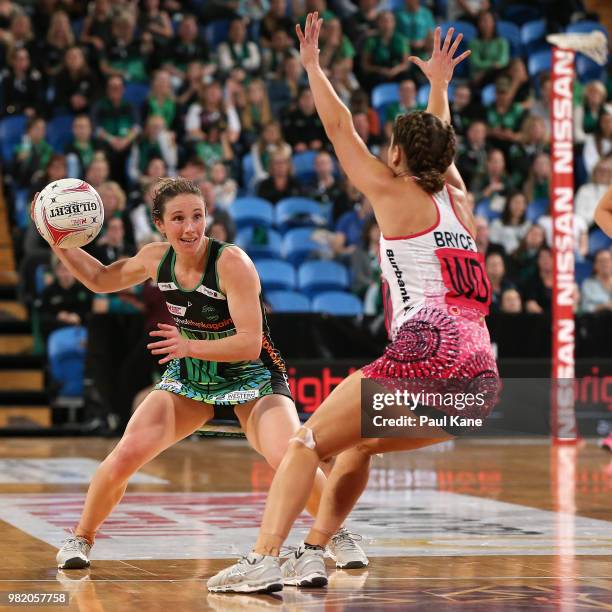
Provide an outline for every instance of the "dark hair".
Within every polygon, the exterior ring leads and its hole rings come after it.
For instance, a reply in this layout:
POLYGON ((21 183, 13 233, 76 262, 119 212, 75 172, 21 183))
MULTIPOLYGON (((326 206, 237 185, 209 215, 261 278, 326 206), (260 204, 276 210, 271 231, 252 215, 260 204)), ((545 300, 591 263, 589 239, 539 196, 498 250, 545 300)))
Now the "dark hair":
POLYGON ((406 163, 412 173, 419 181, 420 186, 428 193, 436 193, 442 189, 445 183, 444 174, 453 161, 456 150, 456 140, 453 127, 449 124, 443 122, 433 114, 423 111, 418 111, 396 117, 393 129, 393 144, 401 147, 406 157, 406 163))
POLYGON ((165 205, 168 201, 177 196, 183 194, 191 194, 199 196, 205 204, 204 198, 199 187, 192 181, 180 177, 176 178, 163 178, 157 181, 155 194, 153 198, 153 203, 151 213, 153 220, 162 220, 165 210, 165 205))
POLYGON ((528 204, 527 199, 523 192, 516 190, 508 194, 502 214, 502 221, 503 225, 509 225, 511 220, 511 215, 510 204, 513 199, 518 196, 522 196, 525 201, 525 209, 519 219, 519 224, 523 224, 525 222, 528 204))

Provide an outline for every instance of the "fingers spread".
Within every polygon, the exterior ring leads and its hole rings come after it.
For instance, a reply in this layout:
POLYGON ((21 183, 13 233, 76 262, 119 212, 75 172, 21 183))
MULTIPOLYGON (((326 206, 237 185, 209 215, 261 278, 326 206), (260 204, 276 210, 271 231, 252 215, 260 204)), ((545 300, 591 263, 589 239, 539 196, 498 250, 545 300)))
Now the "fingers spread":
POLYGON ((441 29, 439 26, 435 28, 434 35, 434 51, 436 51, 440 49, 440 43, 441 29))
POLYGON ((453 57, 463 37, 464 36, 460 33, 459 33, 456 38, 451 47, 450 46, 449 54, 451 58, 453 57))
POLYGON ((471 54, 471 53, 470 49, 453 60, 453 66, 455 66, 465 59, 471 54))
POLYGON ((447 52, 449 48, 452 37, 454 32, 454 28, 450 27, 446 35, 442 49, 443 52, 447 52))
POLYGON ((302 32, 301 26, 298 23, 296 26, 296 33, 298 37, 300 44, 304 44, 305 40, 304 35, 302 32))

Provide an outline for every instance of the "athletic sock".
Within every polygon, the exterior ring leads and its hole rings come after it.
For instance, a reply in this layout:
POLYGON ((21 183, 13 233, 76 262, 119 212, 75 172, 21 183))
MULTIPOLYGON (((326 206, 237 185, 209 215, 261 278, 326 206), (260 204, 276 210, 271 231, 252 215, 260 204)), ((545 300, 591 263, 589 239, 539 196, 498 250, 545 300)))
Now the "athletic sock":
POLYGON ((310 544, 306 542, 304 542, 304 545, 305 549, 314 550, 319 550, 324 551, 325 549, 323 546, 310 544))

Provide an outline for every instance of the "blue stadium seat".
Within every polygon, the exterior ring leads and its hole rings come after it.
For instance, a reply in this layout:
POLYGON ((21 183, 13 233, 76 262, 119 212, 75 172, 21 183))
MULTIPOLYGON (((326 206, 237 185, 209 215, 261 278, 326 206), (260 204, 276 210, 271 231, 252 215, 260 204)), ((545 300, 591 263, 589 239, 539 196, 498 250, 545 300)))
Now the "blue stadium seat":
POLYGON ((17 224, 20 229, 25 229, 29 225, 30 219, 30 201, 29 197, 30 193, 30 189, 20 189, 15 191, 14 203, 15 219, 17 224))
POLYGON ((83 377, 87 335, 86 328, 78 326, 61 328, 52 332, 48 338, 47 349, 50 376, 53 382, 60 386, 58 396, 75 398, 83 396, 83 377))
POLYGON ((371 106, 378 111, 388 105, 399 101, 399 83, 383 83, 374 87, 371 94, 371 106))
POLYGON ((591 231, 588 238, 589 242, 589 248, 588 252, 592 257, 598 250, 612 247, 612 241, 601 229, 597 228, 591 231))
POLYGON ((526 219, 532 223, 536 222, 538 218, 549 213, 549 200, 545 198, 534 200, 528 204, 526 212, 526 219))
POLYGON ((520 36, 524 51, 528 55, 541 50, 548 45, 545 39, 547 28, 546 19, 539 19, 537 20, 528 22, 523 25, 520 30, 520 36))
POLYGON ((312 311, 315 312, 339 316, 361 316, 363 313, 363 305, 360 299, 350 293, 333 291, 323 293, 316 296, 312 301, 312 311))
POLYGON ((298 270, 298 286, 300 290, 311 297, 321 292, 330 291, 346 290, 349 286, 349 276, 345 267, 338 263, 331 261, 307 261, 302 264, 298 270))
POLYGON ((266 301, 270 304, 274 313, 299 313, 310 312, 311 308, 309 299, 304 294, 294 291, 272 291, 265 294, 266 301))
POLYGON ((273 258, 278 259, 281 257, 281 238, 279 233, 272 228, 254 227, 247 227, 237 233, 236 240, 236 244, 246 251, 251 258, 256 261, 263 259, 273 258))
POLYGON ((222 19, 220 20, 216 20, 207 25, 202 27, 200 32, 212 50, 213 50, 222 42, 227 40, 229 29, 230 21, 222 19))
POLYGON ((135 107, 138 112, 140 112, 141 107, 149 93, 150 87, 148 83, 130 82, 126 82, 125 87, 124 99, 135 107))
POLYGON ((273 225, 274 213, 272 204, 266 200, 256 197, 239 197, 230 206, 229 211, 236 224, 238 230, 242 229, 246 227, 259 226, 269 227, 273 225))
POLYGON ((312 239, 313 228, 296 228, 288 231, 283 238, 281 251, 285 259, 298 266, 305 260, 314 256, 319 256, 327 253, 327 247, 312 239))
POLYGON ((72 129, 73 115, 59 115, 50 120, 47 125, 46 139, 56 152, 63 153, 64 147, 72 138, 72 129))
POLYGON ((320 203, 314 200, 298 197, 291 197, 280 200, 276 205, 275 210, 275 225, 282 233, 291 228, 300 227, 322 227, 327 225, 327 211, 323 209, 320 203))
POLYGON ((542 16, 540 9, 535 6, 523 4, 525 5, 511 5, 506 7, 503 11, 502 15, 503 19, 514 23, 520 26, 530 21, 536 20, 542 16))
POLYGON ((576 56, 576 72, 581 83, 586 83, 593 80, 603 80, 605 83, 605 74, 606 68, 605 66, 601 66, 585 55, 578 53, 576 56))
POLYGON ((551 50, 543 50, 541 51, 537 51, 528 57, 527 66, 529 75, 533 78, 545 71, 550 71, 551 67, 551 50))
POLYGON ((474 212, 475 216, 480 216, 484 217, 489 220, 489 222, 497 218, 501 217, 501 212, 491 210, 490 205, 490 199, 486 198, 477 203, 474 212))
MULTIPOLYGON (((430 85, 427 83, 418 88, 416 99, 417 104, 423 106, 427 106, 430 89, 430 85)), ((453 103, 454 97, 455 84, 451 83, 448 88, 448 93, 449 101, 453 103)))
POLYGON ((598 30, 604 33, 609 40, 609 33, 606 27, 602 24, 596 21, 588 20, 584 20, 568 25, 566 29, 566 33, 589 33, 598 30))
POLYGON ((242 164, 242 182, 244 187, 246 191, 250 194, 254 193, 254 182, 255 172, 254 168, 253 157, 251 153, 247 153, 242 159, 241 166, 242 164))
POLYGON ((14 154, 14 149, 19 143, 26 127, 27 120, 25 115, 13 115, 0 120, 0 145, 2 152, 2 157, 7 163, 12 161, 14 154))
POLYGON ((314 164, 318 151, 307 150, 293 155, 292 161, 295 178, 302 183, 307 183, 313 181, 316 176, 314 164))
POLYGON ((256 266, 260 279, 262 287, 264 291, 285 290, 293 290, 296 286, 296 275, 294 267, 290 263, 280 260, 262 260, 256 262, 256 266))
POLYGON ((578 285, 581 286, 585 279, 591 275, 592 271, 592 263, 589 261, 575 261, 575 278, 578 285))
POLYGON ((485 106, 492 105, 495 101, 496 95, 496 91, 495 84, 491 83, 483 87, 481 91, 481 103, 485 106))
MULTIPOLYGON (((441 38, 444 39, 450 27, 455 29, 455 35, 459 33, 463 34, 463 38, 457 50, 456 55, 458 56, 467 50, 471 40, 477 36, 477 30, 475 26, 468 22, 460 21, 451 21, 440 24, 441 30, 441 38)), ((463 62, 455 67, 455 75, 459 78, 467 78, 469 71, 469 62, 463 62)))
POLYGON ((508 40, 510 47, 511 57, 517 57, 522 55, 521 30, 514 22, 499 20, 496 25, 498 35, 508 40))

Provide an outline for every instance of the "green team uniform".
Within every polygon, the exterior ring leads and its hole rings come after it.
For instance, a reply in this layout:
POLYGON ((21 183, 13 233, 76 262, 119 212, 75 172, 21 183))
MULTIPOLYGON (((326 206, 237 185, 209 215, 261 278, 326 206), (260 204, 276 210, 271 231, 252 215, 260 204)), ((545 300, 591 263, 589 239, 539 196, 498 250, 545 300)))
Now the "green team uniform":
MULTIPOLYGON (((286 368, 283 358, 273 346, 260 295, 260 305, 263 321, 262 349, 259 358, 253 361, 223 362, 207 361, 188 357, 171 361, 156 388, 216 406, 230 406, 248 402, 266 395, 279 394, 292 398, 287 382, 286 368)), ((218 258, 227 244, 209 238, 208 255, 200 282, 192 291, 181 288, 175 274, 175 264, 176 254, 170 246, 159 264, 157 275, 157 285, 166 301, 167 307, 181 335, 186 338, 198 340, 216 340, 237 334, 230 314, 226 297, 220 290, 217 269, 218 258)))

